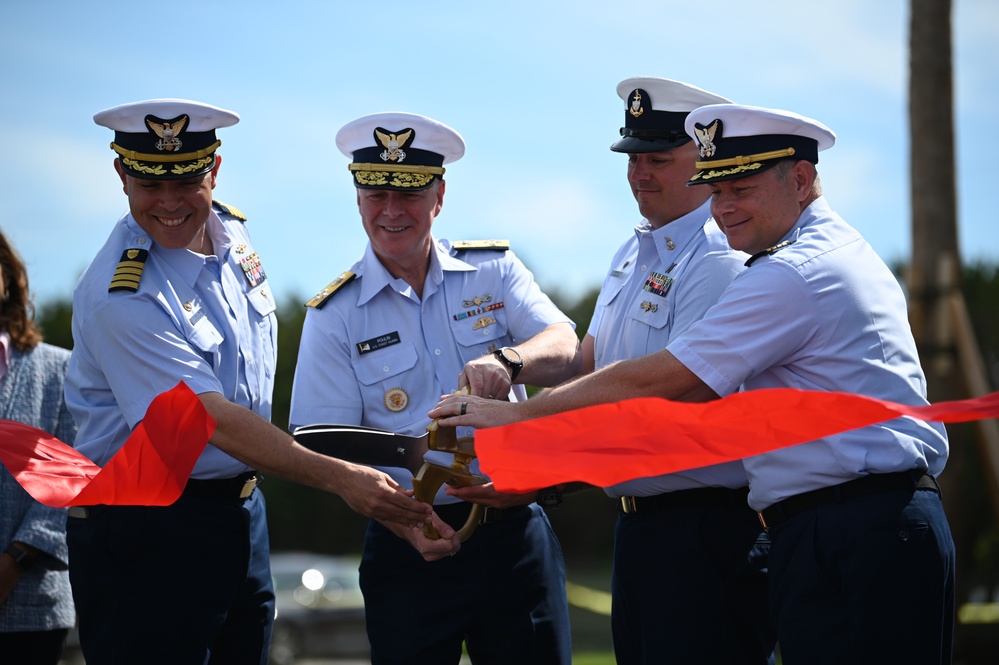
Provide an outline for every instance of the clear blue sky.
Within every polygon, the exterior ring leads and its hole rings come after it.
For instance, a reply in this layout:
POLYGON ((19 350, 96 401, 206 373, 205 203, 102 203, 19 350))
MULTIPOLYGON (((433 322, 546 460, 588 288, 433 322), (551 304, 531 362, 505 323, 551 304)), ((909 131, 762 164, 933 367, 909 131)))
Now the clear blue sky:
MULTIPOLYGON (((466 157, 448 167, 446 200, 434 233, 456 239, 508 238, 545 288, 573 298, 600 283, 611 255, 640 218, 625 179, 625 156, 609 151, 625 115, 615 85, 627 76, 650 75, 683 80, 747 104, 785 108, 819 119, 838 133, 837 146, 822 154, 819 166, 828 200, 888 261, 905 260, 910 251, 907 110, 909 0, 832 0, 828 2, 719 0, 701 4, 653 0, 590 2, 547 1, 338 3, 314 1, 92 2, 8 0, 0 4, 0 224, 27 262, 38 303, 71 296, 72 286, 127 205, 112 167, 111 132, 92 123, 93 113, 116 104, 157 97, 188 97, 238 111, 243 121, 221 132, 223 163, 215 195, 243 210, 281 304, 310 297, 361 255, 365 241, 346 164, 333 139, 340 126, 358 116, 377 111, 408 111, 429 115, 456 128, 467 141, 466 157)), ((999 262, 994 194, 997 178, 999 86, 999 4, 993 0, 954 0, 955 87, 960 234, 964 261, 999 262)))

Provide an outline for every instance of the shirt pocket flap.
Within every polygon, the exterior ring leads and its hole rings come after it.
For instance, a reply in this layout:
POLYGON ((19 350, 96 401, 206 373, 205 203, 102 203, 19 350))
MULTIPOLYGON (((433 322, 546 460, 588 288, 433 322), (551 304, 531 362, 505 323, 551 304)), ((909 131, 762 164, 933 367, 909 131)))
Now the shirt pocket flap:
POLYGON ((596 303, 597 306, 605 306, 615 299, 625 285, 626 280, 625 276, 614 278, 607 278, 600 290, 596 303))
POLYGON ((216 352, 223 340, 223 336, 218 331, 214 325, 207 316, 198 316, 196 315, 191 323, 191 327, 188 333, 188 338, 191 343, 203 352, 216 352))
POLYGON ((491 343, 506 337, 508 333, 508 323, 503 309, 498 309, 461 320, 450 322, 455 341, 463 347, 473 347, 486 343, 491 343))
POLYGON ((628 309, 628 316, 633 320, 641 322, 655 329, 661 329, 669 323, 671 316, 670 300, 644 291, 637 296, 632 304, 628 309))
POLYGON ((410 344, 398 344, 355 357, 354 366, 358 381, 364 385, 373 385, 379 382, 389 379, 415 367, 418 361, 418 354, 414 346, 410 344))
POLYGON ((266 282, 247 293, 247 298, 253 308, 261 317, 265 317, 276 310, 276 305, 271 295, 269 288, 266 282))

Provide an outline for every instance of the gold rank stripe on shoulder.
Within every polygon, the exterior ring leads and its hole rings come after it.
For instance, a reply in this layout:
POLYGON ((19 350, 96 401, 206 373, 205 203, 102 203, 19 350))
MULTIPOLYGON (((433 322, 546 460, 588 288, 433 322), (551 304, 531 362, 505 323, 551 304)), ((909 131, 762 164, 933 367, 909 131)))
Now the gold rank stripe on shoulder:
POLYGON ((217 200, 213 200, 213 204, 223 212, 228 214, 242 221, 247 221, 246 217, 239 209, 221 202, 217 200))
POLYGON ((485 250, 506 251, 510 249, 510 244, 509 240, 457 240, 452 243, 452 247, 457 250, 485 250))
POLYGON ((137 292, 145 263, 148 257, 148 250, 133 248, 124 250, 107 292, 124 291, 137 292))
POLYGON ((322 290, 306 303, 305 307, 321 308, 336 292, 355 278, 356 274, 350 271, 346 271, 342 273, 322 290))
POLYGON ((744 266, 749 267, 760 258, 764 256, 769 256, 789 246, 794 244, 797 240, 786 240, 776 245, 759 252, 753 255, 745 262, 744 266))

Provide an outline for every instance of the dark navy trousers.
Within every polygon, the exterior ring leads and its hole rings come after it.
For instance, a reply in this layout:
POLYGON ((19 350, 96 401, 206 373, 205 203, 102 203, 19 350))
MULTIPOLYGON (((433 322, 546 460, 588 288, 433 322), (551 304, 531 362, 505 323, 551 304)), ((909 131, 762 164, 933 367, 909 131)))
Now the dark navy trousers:
POLYGON ((950 662, 953 643, 955 551, 949 528, 938 493, 926 490, 902 490, 867 495, 806 510, 787 519, 771 530, 770 583, 771 602, 784 665, 828 665, 847 663, 904 663, 908 665, 937 665, 950 662))
MULTIPOLYGON (((413 547, 373 520, 369 525, 359 574, 366 608, 366 621, 373 664, 440 665, 457 664, 461 657, 463 640, 474 665, 569 665, 571 661, 571 639, 565 583, 565 570, 561 547, 542 508, 535 504, 506 511, 514 514, 501 521, 480 525, 454 556, 427 563, 413 547)), ((460 527, 465 518, 459 514, 454 521, 445 516, 447 509, 436 508, 443 520, 460 527)))
POLYGON ((612 586, 612 622, 615 653, 618 665, 715 664, 762 665, 773 661, 775 634, 768 615, 767 578, 767 556, 770 544, 755 513, 744 504, 735 506, 686 506, 620 515, 616 526, 612 586))
POLYGON ((145 664, 182 665, 267 663, 274 612, 274 595, 269 566, 269 549, 264 498, 258 488, 248 500, 184 495, 173 505, 165 507, 99 506, 89 508, 89 517, 69 517, 67 529, 71 581, 79 622, 81 646, 88 665, 124 665, 145 664))

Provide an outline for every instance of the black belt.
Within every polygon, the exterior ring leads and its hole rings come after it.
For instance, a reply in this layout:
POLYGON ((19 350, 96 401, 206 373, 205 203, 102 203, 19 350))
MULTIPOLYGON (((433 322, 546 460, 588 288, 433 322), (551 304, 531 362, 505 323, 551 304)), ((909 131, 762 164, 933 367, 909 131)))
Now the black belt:
MULTIPOLYGON (((223 479, 188 479, 183 495, 230 499, 243 499, 248 498, 263 479, 262 473, 250 471, 233 478, 223 479)), ((81 506, 74 506, 69 508, 68 517, 83 519, 89 518, 93 507, 81 506)))
POLYGON ((799 513, 828 503, 841 502, 870 494, 904 490, 926 490, 940 493, 939 486, 934 478, 922 470, 909 470, 911 471, 883 474, 871 474, 837 485, 818 489, 789 497, 766 508, 758 513, 762 525, 767 532, 782 522, 799 513))
POLYGON ((224 479, 189 479, 184 490, 184 495, 204 497, 232 499, 246 499, 251 495, 255 488, 263 479, 262 475, 255 471, 248 471, 236 477, 224 479))
MULTIPOLYGON (((441 519, 456 529, 461 528, 467 520, 473 504, 469 502, 463 501, 458 503, 434 505, 434 510, 441 519)), ((518 516, 522 516, 530 512, 530 508, 525 505, 502 509, 486 506, 479 522, 480 526, 503 521, 518 516)))
POLYGON ((733 489, 721 487, 706 487, 681 490, 650 496, 620 496, 620 510, 627 514, 642 512, 661 511, 675 508, 698 507, 734 507, 743 506, 748 508, 747 502, 748 488, 733 489))

